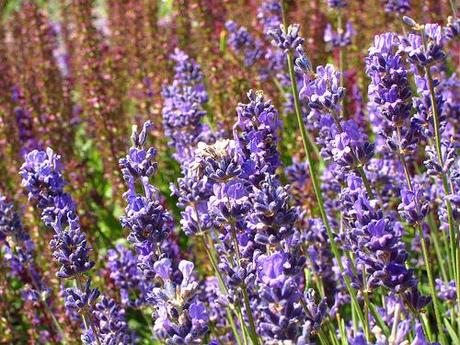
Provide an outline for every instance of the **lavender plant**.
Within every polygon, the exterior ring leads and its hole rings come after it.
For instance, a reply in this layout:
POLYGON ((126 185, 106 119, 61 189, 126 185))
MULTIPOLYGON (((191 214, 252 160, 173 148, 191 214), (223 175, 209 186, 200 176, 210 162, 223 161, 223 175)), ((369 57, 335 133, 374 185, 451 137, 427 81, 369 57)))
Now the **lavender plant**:
POLYGON ((46 7, 39 3, 0 6, 0 73, 0 249, 0 344, 163 344, 434 345, 460 344, 460 261, 459 240, 460 200, 458 40, 459 32, 456 4, 429 0, 422 4, 408 1, 282 1, 230 2, 195 0, 175 2, 105 1, 82 0, 46 7), (127 136, 128 123, 133 123, 130 145, 127 136))

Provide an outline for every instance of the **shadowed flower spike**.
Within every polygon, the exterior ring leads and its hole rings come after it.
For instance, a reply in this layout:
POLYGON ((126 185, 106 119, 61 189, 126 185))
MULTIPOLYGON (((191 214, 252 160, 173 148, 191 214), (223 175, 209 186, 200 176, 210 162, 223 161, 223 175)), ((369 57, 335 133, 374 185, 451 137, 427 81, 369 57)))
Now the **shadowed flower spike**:
POLYGON ((444 59, 446 55, 443 50, 444 46, 443 42, 444 38, 442 28, 439 24, 425 24, 422 28, 424 37, 423 39, 419 33, 412 33, 401 39, 400 49, 408 54, 408 60, 412 63, 422 67, 431 65, 444 59), (427 43, 423 43, 424 39, 427 43))
POLYGON ((254 39, 245 27, 240 27, 233 21, 227 21, 225 25, 230 34, 228 39, 228 43, 231 48, 238 54, 242 54, 244 61, 245 66, 249 67, 253 65, 264 56, 264 50, 262 46, 262 42, 258 39, 254 39))
POLYGON ((327 0, 327 4, 329 8, 334 9, 339 9, 347 7, 348 4, 346 0, 327 0))
POLYGON ((196 294, 198 285, 192 276, 194 267, 193 263, 183 260, 179 263, 179 270, 182 276, 182 282, 176 285, 172 280, 172 264, 169 259, 165 258, 156 262, 154 268, 158 278, 162 280, 162 286, 153 288, 149 298, 154 302, 156 311, 157 318, 155 322, 155 328, 159 337, 165 340, 167 344, 202 344, 203 338, 208 331, 208 322, 209 318, 205 307, 203 303, 199 301, 196 294))
POLYGON ((426 194, 424 190, 418 186, 414 186, 413 192, 405 187, 401 191, 401 203, 398 208, 398 210, 402 218, 404 218, 410 225, 421 224, 428 212, 430 207, 430 203, 427 199, 425 195, 426 194))
POLYGON ((50 244, 50 245, 53 250, 53 258, 61 265, 56 277, 63 278, 70 278, 90 270, 95 265, 94 261, 90 261, 89 258, 90 248, 88 248, 85 234, 79 230, 70 230, 56 234, 50 244))
POLYGON ((145 303, 146 294, 150 287, 151 283, 144 279, 141 272, 138 268, 138 259, 134 252, 123 245, 119 244, 113 249, 109 249, 107 255, 107 262, 106 266, 110 272, 110 277, 111 279, 119 290, 122 304, 137 307, 145 303), (133 292, 137 292, 134 295, 133 292))
POLYGON ((87 242, 85 234, 81 232, 79 220, 74 202, 71 196, 63 191, 66 182, 63 178, 60 156, 54 153, 52 149, 48 148, 46 152, 34 150, 26 155, 25 162, 22 166, 20 172, 23 179, 22 183, 29 190, 29 198, 38 202, 38 207, 42 209, 42 219, 46 226, 54 228, 55 234, 50 244, 53 251, 53 257, 61 265, 57 275, 59 278, 70 278, 89 270, 94 266, 94 262, 89 259, 90 248, 87 246, 87 242))
POLYGON ((278 139, 277 132, 281 124, 278 112, 271 103, 270 100, 266 100, 262 92, 256 92, 252 90, 248 93, 249 102, 245 104, 239 104, 237 108, 238 120, 233 128, 234 139, 236 143, 238 155, 239 155, 244 177, 250 177, 255 180, 260 180, 265 172, 273 174, 280 164, 279 157, 279 153, 277 149, 278 139))
POLYGON ((308 105, 313 109, 329 111, 338 113, 340 110, 340 100, 344 97, 345 89, 340 86, 340 72, 336 71, 333 65, 329 64, 325 66, 318 66, 316 72, 314 79, 306 78, 304 76, 304 84, 300 91, 300 97, 307 100, 308 105))
POLYGON ((260 282, 261 306, 260 304, 259 309, 262 314, 262 320, 259 326, 261 334, 266 338, 279 341, 295 340, 300 336, 305 319, 305 314, 301 304, 301 299, 303 298, 295 279, 286 275, 285 271, 289 269, 286 253, 281 252, 277 252, 269 256, 259 256, 257 266, 257 275, 260 282))
POLYGON ((92 289, 91 286, 91 281, 92 280, 88 279, 85 285, 84 291, 78 288, 69 288, 65 290, 65 307, 70 310, 76 311, 80 314, 83 314, 88 311, 92 311, 97 300, 101 292, 96 288, 92 289))
POLYGON ((333 30, 332 25, 328 23, 325 30, 324 35, 324 42, 334 48, 345 47, 352 43, 352 38, 356 35, 356 31, 353 28, 352 24, 348 21, 343 32, 337 32, 333 30))
POLYGON ((150 179, 155 175, 157 168, 157 164, 155 160, 156 152, 153 148, 145 148, 146 142, 147 132, 150 127, 150 122, 144 124, 142 131, 139 134, 134 126, 132 137, 133 145, 125 158, 120 159, 119 163, 128 189, 123 196, 127 203, 125 210, 125 214, 120 219, 122 226, 130 230, 128 240, 135 246, 138 256, 138 265, 145 275, 152 275, 152 261, 158 253, 158 249, 163 241, 169 236, 173 222, 172 217, 159 200, 159 196, 156 188, 150 183, 150 179))
POLYGON ((261 5, 258 10, 257 19, 262 23, 264 34, 268 35, 270 31, 279 27, 282 23, 282 9, 280 0, 269 0, 267 1, 263 1, 261 5))
POLYGON ((401 16, 405 14, 411 10, 411 1, 409 0, 384 0, 384 6, 385 12, 390 13, 401 16))
POLYGON ((420 311, 428 305, 431 301, 431 297, 421 295, 419 291, 416 287, 413 287, 405 292, 404 295, 405 303, 412 309, 419 312, 420 311))
POLYGON ((12 236, 20 238, 24 237, 22 225, 19 215, 16 211, 13 204, 7 201, 6 197, 0 194, 0 241, 4 240, 8 236, 12 236))
POLYGON ((278 244, 284 239, 290 236, 294 233, 294 224, 297 220, 297 210, 289 205, 290 199, 288 192, 288 187, 281 186, 275 176, 271 176, 267 174, 265 178, 261 183, 260 188, 255 188, 250 197, 253 204, 253 212, 249 218, 249 227, 254 229, 256 233, 255 241, 261 244, 270 245, 278 244))
POLYGON ((204 77, 198 64, 181 50, 177 49, 171 58, 176 62, 174 80, 172 84, 164 88, 162 94, 164 101, 162 113, 163 113, 163 123, 165 131, 165 135, 169 138, 169 145, 175 149, 174 157, 180 164, 192 158, 194 149, 197 143, 204 139, 209 133, 209 127, 200 123, 206 112, 202 107, 208 102, 208 96, 203 82, 204 77))
POLYGON ((135 333, 130 330, 127 322, 126 321, 125 311, 115 300, 104 297, 95 306, 94 316, 98 324, 100 341, 104 344, 114 344, 133 345, 137 343, 135 333))

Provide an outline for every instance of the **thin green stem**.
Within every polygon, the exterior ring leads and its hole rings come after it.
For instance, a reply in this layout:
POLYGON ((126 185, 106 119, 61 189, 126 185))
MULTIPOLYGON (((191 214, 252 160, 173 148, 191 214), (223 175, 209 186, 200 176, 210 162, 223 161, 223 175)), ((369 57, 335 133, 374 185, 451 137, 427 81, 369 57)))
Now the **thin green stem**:
MULTIPOLYGON (((250 330, 249 334, 254 345, 259 345, 259 339, 257 333, 254 319, 251 308, 250 303, 249 297, 247 291, 247 287, 244 281, 241 286, 241 290, 243 295, 243 301, 245 306, 246 312, 248 318, 250 330)), ((231 235, 235 246, 236 255, 238 261, 238 265, 241 265, 241 258, 239 248, 238 240, 236 235, 236 231, 232 223, 231 235)))
POLYGON ((383 320, 381 316, 378 311, 377 312, 376 306, 371 303, 370 302, 369 308, 372 315, 376 321, 378 325, 382 330, 384 334, 387 338, 390 337, 390 330, 389 328, 383 320))
MULTIPOLYGON (((343 87, 344 85, 344 53, 342 47, 339 47, 339 61, 340 81, 340 86, 343 87)), ((343 31, 342 16, 340 9, 338 10, 337 19, 337 30, 339 34, 340 35, 341 35, 343 31)), ((342 111, 344 111, 343 104, 343 98, 341 101, 342 107, 342 111)))
POLYGON ((457 17, 457 11, 456 0, 449 0, 450 5, 453 15, 454 19, 458 18, 457 17))
POLYGON ((420 313, 418 317, 422 322, 422 326, 429 340, 430 341, 434 341, 434 338, 433 333, 431 329, 430 320, 429 320, 427 315, 426 314, 422 314, 420 317, 420 313))
MULTIPOLYGON (((314 163, 307 139, 307 132, 302 117, 296 80, 294 71, 292 58, 291 54, 287 54, 288 67, 291 80, 292 93, 294 98, 294 102, 298 123, 300 130, 304 148, 309 165, 309 171, 311 178, 314 191, 317 201, 322 220, 327 232, 332 252, 339 266, 341 274, 344 270, 340 255, 328 220, 316 172, 314 169, 314 163)), ((351 287, 350 278, 344 274, 344 281, 352 300, 352 304, 356 311, 360 320, 364 325, 364 317, 357 298, 356 293, 351 287)))
MULTIPOLYGON (((411 191, 413 190, 412 182, 411 181, 411 177, 405 158, 403 152, 402 154, 400 149, 398 153, 398 154, 400 162, 402 163, 405 176, 408 186, 411 191)), ((397 134, 399 141, 400 143, 401 141, 401 130, 399 126, 397 129, 397 134)))
MULTIPOLYGON (((430 228, 431 237, 433 240, 436 256, 438 261, 442 276, 444 281, 449 281, 449 279, 444 263, 445 265, 444 257, 442 253, 441 246, 439 238, 438 233, 439 230, 437 229, 434 221, 433 215, 430 213, 428 216, 428 220, 427 222, 430 228)), ((449 257, 449 255, 446 256, 449 257)))
MULTIPOLYGON (((306 132, 302 136, 302 140, 307 142, 307 144, 313 151, 318 160, 321 161, 321 157, 320 152, 313 139, 308 132, 304 131, 306 132)), ((291 88, 294 88, 293 81, 295 81, 295 88, 297 89, 297 84, 296 80, 295 75, 291 75, 291 69, 293 74, 294 73, 292 57, 291 58, 290 66, 288 60, 288 66, 291 82, 291 88)), ((287 31, 287 21, 284 0, 281 1, 282 19, 282 23, 287 31)), ((297 97, 297 102, 295 102, 295 112, 301 114, 300 103, 298 99, 298 94, 296 91, 297 97)))
POLYGON ((334 345, 340 345, 339 341, 336 334, 335 330, 332 324, 332 319, 327 322, 327 327, 330 338, 332 341, 334 345))
MULTIPOLYGON (((441 343, 444 345, 445 341, 444 334, 442 330, 442 324, 441 315, 439 307, 439 302, 437 298, 432 271, 431 265, 429 259, 426 243, 421 225, 418 225, 417 228, 422 246, 423 255, 424 255, 425 264, 427 271, 430 288, 431 293, 432 297, 438 329, 441 339, 441 343)), ((413 186, 408 168, 403 155, 399 153, 400 160, 403 165, 408 186, 411 191, 413 191, 413 186)), ((399 129, 397 134, 400 135, 399 129)))
POLYGON ((340 337, 340 338, 342 345, 348 345, 348 343, 345 329, 344 320, 341 318, 339 313, 337 313, 336 317, 339 329, 340 337))
MULTIPOLYGON (((212 267, 217 277, 219 283, 219 287, 222 293, 228 296, 228 291, 225 284, 221 273, 218 268, 215 256, 215 253, 212 252, 213 249, 210 250, 207 245, 207 242, 213 242, 209 241, 207 235, 201 234, 197 236, 202 240, 202 244, 210 261, 212 267)), ((226 308, 227 316, 234 335, 237 341, 238 345, 242 345, 242 341, 239 333, 234 323, 233 316, 231 312, 230 308, 226 308)), ((242 328, 244 327, 242 323, 242 328)), ((213 248, 213 246, 210 247, 213 248)))
POLYGON ((238 345, 242 345, 242 341, 238 331, 236 327, 235 323, 230 311, 229 312, 229 308, 226 308, 227 318, 229 322, 229 323, 238 345))
MULTIPOLYGON (((309 171, 311 178, 314 191, 316 197, 322 220, 327 232, 332 252, 339 266, 340 272, 344 274, 344 268, 341 259, 327 216, 321 192, 320 187, 314 167, 314 163, 308 142, 308 136, 302 116, 301 111, 296 78, 294 70, 293 59, 291 53, 287 53, 287 58, 289 73, 291 81, 291 88, 294 100, 294 103, 297 120, 301 134, 303 144, 309 165, 309 171)), ((350 279, 347 275, 343 275, 345 284, 352 300, 352 305, 356 312, 361 323, 364 324, 364 317, 356 295, 356 291, 352 289, 350 279)), ((282 1, 282 12, 284 25, 286 28, 286 20, 284 10, 284 1, 282 1)))
MULTIPOLYGON (((460 287, 459 289, 460 283, 460 271, 458 275, 457 273, 456 289, 457 287, 457 310, 458 314, 457 319, 457 324, 459 335, 460 333, 460 287)), ((459 243, 457 241, 457 245, 456 260, 457 267, 460 267, 460 250, 458 250, 459 243)))
POLYGON ((430 288, 430 291, 433 303, 438 331, 439 337, 442 345, 447 345, 445 335, 443 329, 443 325, 441 316, 441 312, 438 297, 436 291, 431 265, 429 258, 427 247, 422 228, 419 224, 417 228, 419 234, 420 240, 422 246, 422 250, 430 288))
MULTIPOLYGON (((440 124, 438 109, 435 96, 434 85, 430 67, 426 65, 425 72, 427 77, 433 116, 434 120, 435 140, 437 153, 440 165, 444 167, 444 162, 442 154, 440 124)), ((455 230, 452 206, 448 198, 445 198, 445 203, 447 211, 449 228, 449 238, 451 262, 454 263, 453 268, 456 283, 460 281, 460 265, 456 258, 457 256, 456 252, 458 249, 456 245, 456 236, 458 236, 455 230)), ((441 176, 444 191, 446 196, 450 195, 447 176, 443 173, 441 176)), ((456 284, 457 296, 457 303, 459 308, 458 313, 460 313, 460 288, 459 284, 456 284)), ((426 46, 423 29, 421 33, 425 50, 426 46)))
POLYGON ((330 343, 327 337, 322 329, 320 329, 318 333, 318 337, 320 338, 320 342, 325 345, 330 345, 330 343))
POLYGON ((364 328, 365 334, 367 341, 370 341, 371 339, 370 329, 369 322, 369 308, 370 304, 367 288, 365 288, 363 292, 364 302, 364 320, 365 318, 364 328))
MULTIPOLYGON (((58 321, 50 307, 45 297, 41 297, 40 300, 41 304, 44 306, 46 313, 50 317, 57 332, 63 344, 67 344, 68 342, 64 332, 63 331, 58 321)), ((29 263, 26 270, 32 284, 37 291, 41 291, 41 290, 31 272, 30 264, 29 263)))
POLYGON ((400 305, 398 302, 395 307, 393 319, 393 323, 392 328, 391 335, 389 339, 389 343, 390 345, 394 345, 396 340, 397 330, 399 324, 400 316, 400 305))
POLYGON ((273 77, 272 79, 279 92, 283 98, 284 99, 286 99, 285 92, 285 90, 284 90, 282 85, 281 85, 279 80, 277 79, 279 78, 273 77))

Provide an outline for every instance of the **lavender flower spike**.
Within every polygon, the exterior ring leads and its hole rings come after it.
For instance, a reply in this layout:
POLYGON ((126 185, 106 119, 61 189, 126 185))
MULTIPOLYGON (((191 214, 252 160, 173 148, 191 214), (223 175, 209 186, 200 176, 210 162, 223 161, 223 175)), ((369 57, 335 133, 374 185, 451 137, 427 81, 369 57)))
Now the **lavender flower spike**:
POLYGON ((53 257, 61 266, 57 275, 59 278, 70 278, 83 273, 89 270, 94 266, 94 262, 89 259, 90 248, 87 246, 87 242, 85 234, 81 232, 79 218, 76 212, 76 207, 72 198, 69 194, 65 193, 63 189, 66 183, 62 174, 61 167, 60 156, 54 153, 52 149, 48 148, 46 152, 34 150, 25 156, 25 162, 20 169, 20 173, 23 178, 22 183, 29 192, 29 199, 37 201, 38 206, 42 211, 41 216, 45 225, 54 229, 55 233, 54 237, 50 244, 53 251, 53 257))

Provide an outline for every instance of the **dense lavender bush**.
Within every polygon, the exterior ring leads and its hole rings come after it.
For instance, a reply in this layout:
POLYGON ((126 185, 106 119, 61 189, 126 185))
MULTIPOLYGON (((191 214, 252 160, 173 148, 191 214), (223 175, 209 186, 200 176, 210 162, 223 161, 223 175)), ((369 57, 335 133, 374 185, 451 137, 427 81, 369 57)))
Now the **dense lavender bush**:
POLYGON ((455 1, 360 1, 194 1, 77 1, 49 6, 28 1, 1 7, 0 40, 0 243, 0 344, 56 344, 127 345, 131 344, 346 345, 460 345, 460 175, 459 142, 460 118, 459 23, 455 1))

